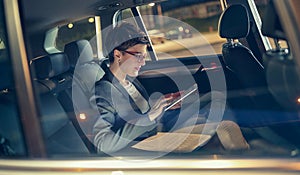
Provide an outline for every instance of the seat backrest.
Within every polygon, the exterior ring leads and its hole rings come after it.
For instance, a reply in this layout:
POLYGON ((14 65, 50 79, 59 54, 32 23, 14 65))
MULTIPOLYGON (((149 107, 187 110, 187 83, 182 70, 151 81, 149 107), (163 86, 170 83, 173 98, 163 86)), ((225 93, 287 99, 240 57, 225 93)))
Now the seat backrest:
POLYGON ((40 57, 31 61, 31 68, 35 73, 36 77, 34 79, 35 87, 39 93, 39 100, 41 116, 41 122, 43 131, 46 138, 46 142, 47 150, 49 154, 64 153, 89 153, 89 152, 69 118, 66 112, 57 97, 59 93, 71 87, 72 82, 72 78, 68 72, 70 68, 69 62, 66 55, 63 53, 58 53, 52 54, 46 56, 40 57))
POLYGON ((262 31, 263 35, 273 38, 276 46, 274 49, 269 50, 263 55, 263 59, 266 70, 266 77, 269 89, 272 94, 279 103, 286 109, 295 110, 299 110, 300 106, 298 101, 300 97, 300 81, 299 70, 296 65, 293 57, 289 49, 290 48, 281 48, 277 40, 284 40, 288 42, 280 21, 275 9, 274 5, 271 0, 266 9, 265 15, 262 21, 262 31))
POLYGON ((250 27, 250 23, 249 16, 247 10, 243 5, 239 4, 233 4, 226 9, 222 14, 219 21, 219 33, 220 37, 227 39, 227 43, 223 44, 222 51, 224 61, 226 65, 229 69, 233 71, 246 88, 252 88, 256 87, 265 86, 266 84, 264 77, 264 69, 263 65, 259 62, 250 49, 240 43, 237 39, 245 38, 249 33, 250 27))
POLYGON ((268 90, 266 81, 265 77, 265 73, 264 66, 260 63, 251 50, 239 42, 237 39, 246 38, 249 33, 250 29, 250 21, 248 13, 246 7, 240 4, 234 4, 229 6, 228 6, 222 14, 219 21, 219 33, 220 37, 227 39, 227 43, 223 43, 222 51, 224 62, 229 69, 233 72, 241 83, 243 89, 250 98, 255 108, 263 109, 268 108, 277 108, 279 105, 272 103, 273 98, 268 90))
POLYGON ((86 40, 81 39, 83 40, 79 40, 71 42, 65 45, 64 51, 67 55, 69 59, 70 65, 74 72, 74 77, 84 88, 85 93, 87 93, 87 95, 91 95, 88 93, 93 93, 94 91, 94 85, 96 81, 100 80, 100 79, 104 74, 104 72, 99 65, 100 64, 100 60, 99 59, 95 59, 93 55, 93 51, 90 42, 86 40))
POLYGON ((96 108, 96 102, 90 101, 90 97, 94 94, 94 88, 95 84, 104 74, 104 72, 100 65, 102 61, 94 58, 93 55, 93 51, 90 43, 86 40, 79 40, 66 44, 64 51, 68 56, 71 63, 71 67, 73 68, 73 79, 72 88, 69 90, 72 95, 72 103, 75 113, 75 118, 73 118, 73 122, 78 126, 77 130, 80 130, 84 136, 87 140, 85 141, 89 148, 91 152, 94 150, 93 145, 93 136, 92 132, 93 126, 99 114, 96 108))

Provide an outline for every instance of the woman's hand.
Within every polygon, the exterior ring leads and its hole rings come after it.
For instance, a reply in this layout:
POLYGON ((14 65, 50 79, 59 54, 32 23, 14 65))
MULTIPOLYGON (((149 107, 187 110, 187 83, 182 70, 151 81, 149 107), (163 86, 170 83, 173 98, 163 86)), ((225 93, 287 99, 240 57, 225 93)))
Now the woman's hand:
MULTIPOLYGON (((148 114, 149 115, 149 119, 152 121, 159 117, 162 113, 164 110, 164 108, 171 104, 176 98, 180 97, 181 93, 180 90, 179 92, 167 94, 158 99, 154 105, 150 107, 152 108, 151 109, 148 114)), ((181 103, 179 103, 170 108, 171 109, 177 109, 181 107, 181 103)))
POLYGON ((153 106, 151 106, 151 109, 148 114, 150 120, 152 121, 159 117, 162 113, 165 107, 169 105, 172 100, 173 97, 171 96, 167 96, 169 97, 161 96, 163 97, 159 98, 153 106))
MULTIPOLYGON (((173 101, 174 103, 176 99, 180 98, 183 91, 179 91, 175 93, 166 94, 165 96, 166 98, 171 97, 172 97, 172 98, 169 103, 170 105, 173 101)), ((181 107, 181 102, 178 102, 178 103, 171 107, 169 110, 172 110, 177 109, 181 107)))

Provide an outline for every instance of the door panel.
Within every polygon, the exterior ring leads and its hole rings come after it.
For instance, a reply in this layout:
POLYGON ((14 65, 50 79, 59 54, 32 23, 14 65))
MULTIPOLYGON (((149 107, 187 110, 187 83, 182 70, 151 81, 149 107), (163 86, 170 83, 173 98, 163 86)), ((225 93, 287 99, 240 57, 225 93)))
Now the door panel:
POLYGON ((208 74, 212 77, 223 72, 222 64, 220 61, 220 57, 213 55, 209 56, 197 57, 177 58, 147 62, 145 66, 142 69, 138 78, 145 87, 149 94, 151 94, 154 92, 159 92, 163 94, 185 89, 197 82, 199 91, 202 94, 211 90, 211 82, 209 81, 208 74))

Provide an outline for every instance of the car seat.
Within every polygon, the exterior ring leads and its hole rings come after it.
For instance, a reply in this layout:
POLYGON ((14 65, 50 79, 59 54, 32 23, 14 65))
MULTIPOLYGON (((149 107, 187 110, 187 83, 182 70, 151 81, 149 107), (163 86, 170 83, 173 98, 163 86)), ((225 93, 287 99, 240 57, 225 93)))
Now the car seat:
POLYGON ((46 144, 48 153, 53 154, 64 154, 68 153, 72 154, 77 153, 90 153, 76 130, 73 124, 70 120, 66 111, 57 96, 63 91, 71 87, 72 82, 72 78, 68 72, 70 68, 69 62, 66 55, 63 53, 56 53, 37 58, 32 60, 30 65, 32 70, 35 74, 34 81, 35 89, 38 91, 41 116, 40 121, 41 119, 42 128, 44 135, 46 139, 46 144))
POLYGON ((273 98, 267 88, 267 85, 265 77, 264 66, 260 63, 251 50, 238 41, 238 39, 245 38, 249 34, 250 28, 250 22, 248 13, 246 7, 240 4, 234 4, 229 6, 228 6, 222 14, 219 21, 219 33, 220 37, 227 39, 227 42, 223 44, 222 49, 223 59, 225 64, 227 68, 231 70, 241 83, 242 88, 246 95, 250 98, 255 109, 273 109, 279 106, 274 102, 273 98))
MULTIPOLYGON (((82 39, 82 40, 73 41, 65 45, 64 51, 68 56, 70 64, 72 69, 73 79, 72 87, 68 91, 60 94, 64 96, 64 99, 71 98, 72 103, 67 106, 67 111, 75 112, 74 116, 72 120, 77 127, 77 130, 82 133, 82 138, 85 138, 85 142, 91 152, 95 152, 93 144, 93 136, 92 132, 93 126, 96 120, 99 115, 98 111, 96 107, 96 102, 89 99, 94 93, 94 88, 95 84, 104 74, 104 72, 100 65, 102 60, 94 58, 92 48, 90 43, 86 40, 82 39)), ((63 102, 66 104, 68 102, 63 102)))
POLYGON ((90 96, 93 93, 94 89, 94 85, 96 81, 100 80, 100 79, 104 74, 104 72, 99 65, 100 65, 101 60, 97 59, 94 58, 93 53, 92 47, 89 41, 83 39, 81 40, 77 40, 69 43, 65 45, 64 50, 64 51, 67 55, 70 63, 70 65, 74 73, 74 75, 73 75, 76 79, 84 88, 86 95, 90 96))

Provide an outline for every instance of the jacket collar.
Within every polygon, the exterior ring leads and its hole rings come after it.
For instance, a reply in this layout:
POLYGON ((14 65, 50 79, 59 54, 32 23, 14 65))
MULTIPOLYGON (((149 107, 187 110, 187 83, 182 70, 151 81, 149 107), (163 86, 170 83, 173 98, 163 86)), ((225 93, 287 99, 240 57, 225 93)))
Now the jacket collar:
MULTIPOLYGON (((102 79, 110 82, 120 91, 125 95, 129 95, 128 94, 126 90, 121 84, 117 78, 116 78, 110 70, 109 67, 105 66, 105 68, 102 64, 102 68, 104 68, 105 74, 102 79)), ((149 100, 149 96, 142 84, 135 78, 134 78, 127 76, 126 79, 132 83, 141 94, 146 100, 149 100)))

